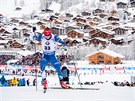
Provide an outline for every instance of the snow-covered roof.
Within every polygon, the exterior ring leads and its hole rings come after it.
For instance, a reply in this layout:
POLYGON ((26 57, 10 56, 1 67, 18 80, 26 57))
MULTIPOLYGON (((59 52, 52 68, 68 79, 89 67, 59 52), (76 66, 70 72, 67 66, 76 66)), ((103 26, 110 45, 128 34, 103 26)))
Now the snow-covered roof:
POLYGON ((124 58, 125 56, 119 54, 113 51, 106 49, 102 50, 100 50, 92 53, 86 56, 87 57, 88 57, 100 52, 111 56, 114 57, 124 58))
POLYGON ((10 40, 0 40, 0 43, 6 43, 10 40))

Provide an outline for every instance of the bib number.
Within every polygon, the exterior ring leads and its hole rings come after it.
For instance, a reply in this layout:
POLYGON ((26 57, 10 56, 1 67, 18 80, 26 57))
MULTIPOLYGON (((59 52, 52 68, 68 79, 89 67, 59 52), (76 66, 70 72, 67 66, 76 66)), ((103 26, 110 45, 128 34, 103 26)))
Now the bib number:
POLYGON ((44 46, 45 51, 46 50, 50 50, 50 46, 44 46))

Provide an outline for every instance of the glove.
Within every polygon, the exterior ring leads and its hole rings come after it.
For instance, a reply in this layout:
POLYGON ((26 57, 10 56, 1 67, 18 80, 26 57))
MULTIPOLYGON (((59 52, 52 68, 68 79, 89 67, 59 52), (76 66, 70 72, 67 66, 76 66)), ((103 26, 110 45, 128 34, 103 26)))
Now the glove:
POLYGON ((66 44, 69 44, 69 41, 66 41, 66 44))
POLYGON ((33 27, 32 30, 34 32, 37 30, 36 27, 33 27))

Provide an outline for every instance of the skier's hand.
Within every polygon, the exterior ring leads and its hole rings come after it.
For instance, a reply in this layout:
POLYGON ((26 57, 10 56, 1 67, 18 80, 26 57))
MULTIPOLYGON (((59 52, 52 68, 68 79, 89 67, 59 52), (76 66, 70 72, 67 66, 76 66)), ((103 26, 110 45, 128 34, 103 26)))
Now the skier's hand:
POLYGON ((37 36, 33 36, 33 40, 37 40, 37 36))

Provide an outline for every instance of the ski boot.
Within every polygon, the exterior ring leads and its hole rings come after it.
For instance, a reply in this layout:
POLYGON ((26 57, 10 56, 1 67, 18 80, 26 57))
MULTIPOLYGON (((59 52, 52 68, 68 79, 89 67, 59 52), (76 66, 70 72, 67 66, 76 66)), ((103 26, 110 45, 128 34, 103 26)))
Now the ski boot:
POLYGON ((66 85, 62 79, 60 82, 61 87, 65 89, 69 89, 71 87, 69 86, 67 84, 66 85))
POLYGON ((43 80, 43 84, 44 94, 46 92, 47 88, 47 80, 45 79, 43 80))

